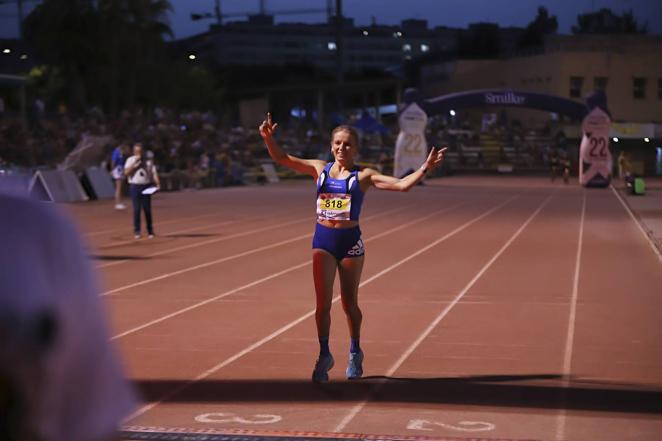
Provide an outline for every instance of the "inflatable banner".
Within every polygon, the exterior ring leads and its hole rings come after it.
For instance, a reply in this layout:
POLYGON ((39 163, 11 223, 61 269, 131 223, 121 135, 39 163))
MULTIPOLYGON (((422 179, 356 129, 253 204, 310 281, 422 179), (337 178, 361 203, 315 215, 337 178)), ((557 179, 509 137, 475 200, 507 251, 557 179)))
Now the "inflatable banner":
POLYGON ((611 177, 611 173, 613 162, 612 154, 609 148, 609 132, 611 125, 611 119, 609 115, 599 107, 595 107, 584 119, 582 125, 582 129, 583 137, 580 145, 579 160, 579 180, 581 185, 595 187, 603 187, 609 185, 611 177))
POLYGON ((410 103, 402 112, 399 117, 399 122, 400 130, 396 142, 394 161, 394 176, 401 177, 411 171, 418 169, 426 159, 428 151, 425 135, 425 129, 427 125, 428 117, 424 110, 417 103, 410 103))

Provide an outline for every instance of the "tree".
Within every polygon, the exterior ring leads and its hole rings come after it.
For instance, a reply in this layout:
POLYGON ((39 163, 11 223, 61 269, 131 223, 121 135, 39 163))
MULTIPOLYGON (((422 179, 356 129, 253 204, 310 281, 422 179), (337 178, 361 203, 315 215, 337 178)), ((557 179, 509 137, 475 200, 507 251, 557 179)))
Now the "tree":
POLYGON ((159 97, 161 73, 166 67, 164 37, 173 35, 167 20, 167 15, 172 9, 169 0, 99 0, 99 9, 102 17, 103 37, 102 45, 107 55, 103 73, 108 80, 109 90, 108 105, 113 114, 121 107, 133 107, 140 102, 144 104, 159 97))
POLYGON ((86 81, 89 76, 90 68, 98 63, 99 55, 97 44, 98 40, 99 16, 89 0, 45 0, 28 15, 24 22, 25 38, 33 48, 40 59, 52 66, 59 68, 65 81, 66 94, 69 98, 70 107, 81 110, 87 106, 87 88, 86 81))
POLYGON ((539 6, 537 15, 533 21, 527 25, 519 40, 519 47, 524 49, 542 47, 544 43, 544 36, 550 34, 555 34, 558 28, 558 22, 556 16, 551 16, 546 8, 542 6, 539 6))
POLYGON ((470 25, 468 30, 460 30, 458 35, 457 44, 458 57, 462 58, 495 58, 499 56, 501 39, 498 25, 493 23, 475 23, 470 25))
POLYGON ((132 107, 138 104, 149 105, 159 98, 165 85, 162 73, 169 66, 165 56, 165 36, 172 35, 167 19, 167 14, 171 9, 170 2, 166 0, 44 0, 27 17, 24 24, 26 38, 40 59, 53 68, 46 72, 58 72, 65 82, 66 95, 71 109, 81 111, 93 104, 102 105, 113 113, 124 107, 132 107))
POLYGON ((625 12, 621 17, 609 9, 604 8, 596 12, 577 15, 577 25, 572 27, 573 34, 647 34, 647 25, 640 26, 635 19, 631 11, 625 12))

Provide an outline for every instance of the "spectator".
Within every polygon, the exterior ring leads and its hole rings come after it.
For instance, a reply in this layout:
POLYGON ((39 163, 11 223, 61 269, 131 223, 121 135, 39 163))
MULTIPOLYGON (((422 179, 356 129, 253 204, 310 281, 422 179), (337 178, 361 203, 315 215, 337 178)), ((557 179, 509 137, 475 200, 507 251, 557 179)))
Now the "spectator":
POLYGON ((115 182, 115 209, 120 210, 126 209, 126 205, 122 203, 123 183, 125 179, 124 170, 124 166, 128 149, 127 143, 123 142, 113 150, 111 161, 111 175, 115 182))
POLYGON ((628 178, 631 172, 630 169, 630 165, 628 156, 625 151, 621 150, 618 157, 617 161, 618 169, 618 177, 625 180, 627 178, 628 178))

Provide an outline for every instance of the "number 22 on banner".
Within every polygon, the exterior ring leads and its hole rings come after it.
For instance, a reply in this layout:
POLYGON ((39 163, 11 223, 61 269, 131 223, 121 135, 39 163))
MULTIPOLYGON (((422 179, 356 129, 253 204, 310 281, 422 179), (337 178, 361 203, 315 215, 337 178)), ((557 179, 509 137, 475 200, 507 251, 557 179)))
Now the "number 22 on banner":
POLYGON ((419 153, 422 142, 422 135, 420 134, 405 133, 404 144, 404 151, 408 153, 419 153))
POLYGON ((607 149, 607 141, 604 137, 596 138, 592 137, 589 138, 590 146, 589 156, 594 157, 607 157, 606 147, 607 149))

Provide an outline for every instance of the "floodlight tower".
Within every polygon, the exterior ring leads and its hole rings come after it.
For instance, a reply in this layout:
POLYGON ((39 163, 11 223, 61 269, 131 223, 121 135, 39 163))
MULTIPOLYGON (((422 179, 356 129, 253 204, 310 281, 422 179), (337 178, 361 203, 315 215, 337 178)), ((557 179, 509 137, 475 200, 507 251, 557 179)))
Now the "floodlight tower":
POLYGON ((336 0, 335 22, 336 28, 336 49, 337 71, 337 82, 339 87, 343 86, 344 78, 344 55, 343 32, 344 22, 342 12, 342 0, 336 0))
POLYGON ((19 21, 19 37, 22 41, 23 37, 23 3, 22 5, 23 0, 17 0, 18 17, 19 21))
MULTIPOLYGON (((19 39, 23 39, 23 20, 24 16, 23 3, 24 0, 14 0, 16 1, 17 9, 18 27, 19 31, 19 39)), ((0 0, 0 6, 11 2, 11 0, 0 0)), ((8 14, 10 16, 14 14, 8 14)))
POLYGON ((215 0, 215 8, 214 8, 216 20, 217 20, 217 25, 221 26, 222 24, 222 20, 221 7, 220 0, 215 0))

